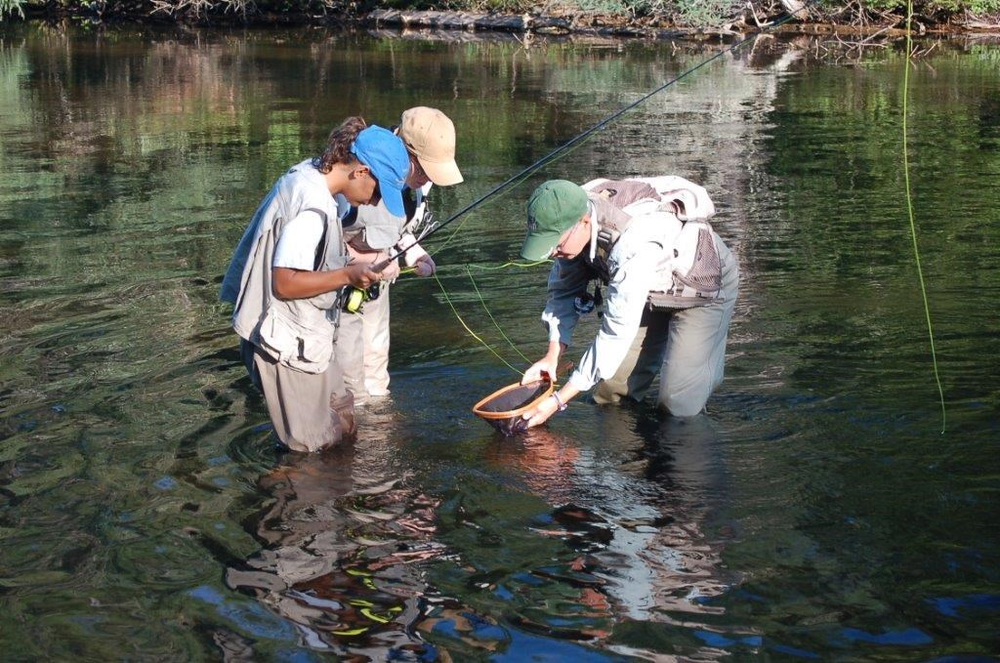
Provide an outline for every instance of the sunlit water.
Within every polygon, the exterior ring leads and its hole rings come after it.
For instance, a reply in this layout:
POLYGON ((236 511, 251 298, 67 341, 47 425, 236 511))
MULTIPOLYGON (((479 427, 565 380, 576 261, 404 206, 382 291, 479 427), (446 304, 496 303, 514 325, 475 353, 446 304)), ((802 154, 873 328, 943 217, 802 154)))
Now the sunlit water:
MULTIPOLYGON (((990 656, 1000 649, 1000 580, 998 424, 1000 249, 1000 46, 986 42, 944 44, 911 68, 911 173, 918 234, 949 420, 942 422, 905 205, 901 139, 902 53, 892 47, 858 55, 841 46, 763 40, 704 68, 429 241, 448 295, 468 324, 516 368, 543 352, 544 268, 490 270, 515 256, 523 230, 523 200, 542 179, 675 173, 705 183, 721 209, 714 225, 740 257, 743 277, 724 382, 703 418, 664 420, 650 404, 609 409, 577 402, 542 431, 506 440, 469 414, 472 403, 517 376, 463 331, 434 281, 405 277, 393 288, 392 398, 365 410, 358 444, 326 456, 286 457, 276 452, 264 405, 246 377, 216 291, 228 258, 260 198, 286 167, 319 150, 330 128, 349 113, 387 124, 412 104, 438 106, 456 121, 464 185, 433 193, 439 218, 451 213, 621 106, 716 51, 671 44, 455 42, 321 32, 76 32, 5 26, 0 33, 0 655, 5 659, 397 659, 597 660, 635 657, 903 660, 990 656)), ((576 354, 597 323, 590 319, 579 332, 576 354)))

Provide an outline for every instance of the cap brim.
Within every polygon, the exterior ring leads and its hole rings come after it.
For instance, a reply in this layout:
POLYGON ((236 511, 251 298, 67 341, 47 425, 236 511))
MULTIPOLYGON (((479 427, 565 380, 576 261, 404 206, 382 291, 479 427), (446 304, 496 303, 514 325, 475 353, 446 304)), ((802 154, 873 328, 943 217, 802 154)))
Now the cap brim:
POLYGON ((403 203, 402 194, 400 189, 396 189, 380 184, 380 191, 382 200, 390 214, 399 217, 405 217, 405 208, 403 203))
POLYGON ((417 158, 422 168, 432 183, 438 186, 449 186, 458 184, 465 181, 459 169, 455 160, 443 162, 432 162, 417 155, 417 158))
POLYGON ((522 247, 520 254, 523 259, 534 262, 548 258, 559 241, 561 233, 538 233, 527 236, 522 247))

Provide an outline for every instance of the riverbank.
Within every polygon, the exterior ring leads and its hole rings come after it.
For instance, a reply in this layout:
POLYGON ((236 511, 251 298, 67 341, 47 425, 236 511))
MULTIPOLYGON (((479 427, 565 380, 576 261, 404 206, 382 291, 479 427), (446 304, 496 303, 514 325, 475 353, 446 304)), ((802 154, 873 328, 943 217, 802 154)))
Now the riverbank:
MULTIPOLYGON (((567 3, 547 4, 541 12, 537 6, 520 5, 514 0, 505 0, 481 10, 487 3, 469 3, 469 9, 425 9, 391 8, 323 0, 274 1, 221 0, 0 0, 0 14, 6 18, 105 26, 126 23, 214 26, 312 25, 409 30, 413 29, 467 32, 505 32, 530 38, 534 35, 586 35, 654 39, 704 39, 740 36, 764 29, 787 34, 896 37, 905 34, 906 6, 897 0, 883 0, 880 10, 861 3, 842 5, 824 0, 808 3, 793 0, 744 2, 717 0, 696 6, 658 1, 640 5, 631 0, 577 0, 567 3)), ((1000 0, 976 0, 944 6, 939 2, 918 2, 915 6, 912 26, 917 34, 1000 34, 1000 0)))
MULTIPOLYGON (((700 25, 674 24, 652 16, 644 19, 613 14, 560 13, 544 15, 477 14, 468 12, 376 10, 357 19, 364 27, 461 31, 499 31, 525 35, 586 35, 659 39, 706 39, 714 37, 739 36, 766 29, 779 33, 805 35, 858 36, 884 35, 888 37, 905 36, 905 16, 889 18, 880 23, 858 22, 847 23, 786 20, 788 15, 767 16, 763 18, 756 16, 750 22, 745 15, 718 25, 700 25)), ((921 34, 987 33, 1000 35, 1000 16, 988 17, 969 16, 964 22, 952 21, 936 24, 915 23, 915 31, 921 34)))

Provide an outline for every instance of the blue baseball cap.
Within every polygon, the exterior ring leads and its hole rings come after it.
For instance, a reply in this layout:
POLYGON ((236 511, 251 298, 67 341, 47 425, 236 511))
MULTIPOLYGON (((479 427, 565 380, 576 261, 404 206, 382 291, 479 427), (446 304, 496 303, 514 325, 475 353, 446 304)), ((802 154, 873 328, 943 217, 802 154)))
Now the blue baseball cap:
POLYGON ((395 216, 406 216, 401 193, 410 169, 410 161, 409 154, 402 140, 390 131, 376 125, 372 125, 359 132, 350 150, 361 163, 368 166, 378 183, 381 196, 389 212, 395 216))

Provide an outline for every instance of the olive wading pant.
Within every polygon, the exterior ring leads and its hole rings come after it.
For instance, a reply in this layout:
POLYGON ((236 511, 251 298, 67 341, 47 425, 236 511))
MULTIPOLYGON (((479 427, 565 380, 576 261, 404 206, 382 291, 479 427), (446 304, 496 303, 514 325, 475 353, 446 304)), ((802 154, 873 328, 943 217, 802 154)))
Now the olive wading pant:
POLYGON ((382 283, 379 297, 364 303, 362 310, 358 313, 342 312, 335 351, 342 368, 346 386, 359 402, 371 397, 388 396, 390 379, 388 371, 390 338, 390 320, 389 283, 382 283))
POLYGON ((241 339, 241 356, 256 386, 263 392, 275 432, 282 443, 293 451, 311 452, 335 445, 355 434, 353 397, 345 387, 341 369, 335 354, 325 372, 313 374, 290 368, 281 364, 254 344, 241 339))
POLYGON ((660 374, 659 403, 673 416, 694 416, 704 409, 710 395, 723 379, 727 336, 737 297, 739 274, 736 258, 721 241, 717 239, 722 268, 722 284, 721 301, 705 306, 673 310, 645 311, 638 332, 626 357, 613 377, 598 383, 594 392, 594 401, 600 404, 618 403, 623 397, 641 401, 658 372, 660 374))

